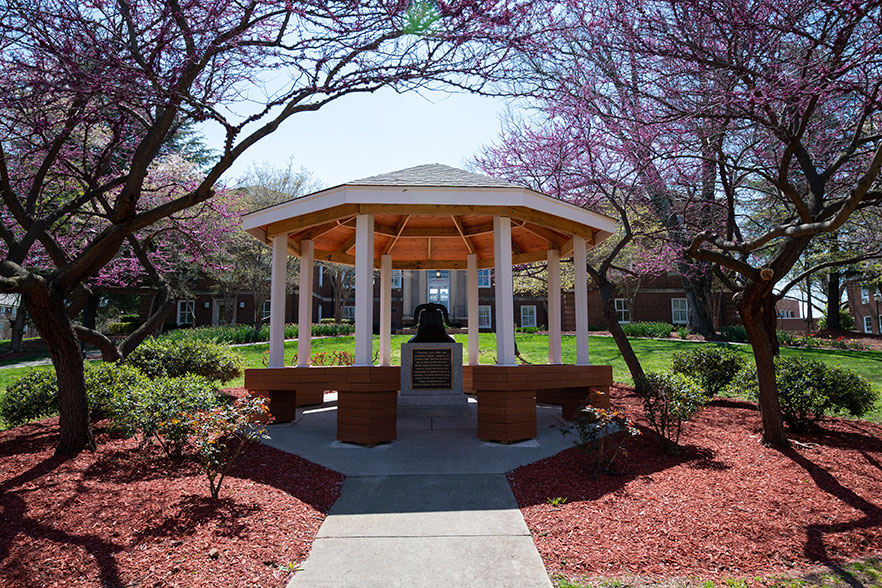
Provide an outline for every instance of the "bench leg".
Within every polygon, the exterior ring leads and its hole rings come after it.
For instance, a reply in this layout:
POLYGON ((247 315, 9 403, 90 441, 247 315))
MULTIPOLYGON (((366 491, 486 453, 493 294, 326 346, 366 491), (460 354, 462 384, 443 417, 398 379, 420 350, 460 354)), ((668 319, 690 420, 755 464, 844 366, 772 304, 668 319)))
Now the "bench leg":
POLYGON ((390 391, 354 392, 338 391, 337 420, 337 439, 344 442, 367 445, 373 445, 392 441, 397 438, 397 412, 398 390, 390 391))
POLYGON ((298 389, 296 403, 297 407, 311 406, 323 404, 324 399, 324 389, 304 389, 299 391, 298 389))
POLYGON ((274 423, 281 423, 295 421, 297 402, 297 393, 293 390, 254 390, 253 394, 265 397, 269 399, 269 409, 270 413, 274 418, 274 423))
POLYGON ((533 390, 477 390, 477 421, 478 437, 483 440, 508 443, 530 439, 537 437, 536 400, 533 390))

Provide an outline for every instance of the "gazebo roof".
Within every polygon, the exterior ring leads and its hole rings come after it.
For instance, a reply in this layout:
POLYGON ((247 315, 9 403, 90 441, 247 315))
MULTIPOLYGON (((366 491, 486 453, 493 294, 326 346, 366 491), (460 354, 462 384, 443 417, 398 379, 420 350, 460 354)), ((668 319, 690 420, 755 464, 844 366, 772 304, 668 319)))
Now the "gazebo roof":
POLYGON ((615 231, 616 221, 612 218, 502 180, 438 164, 429 164, 357 180, 251 213, 243 217, 243 229, 267 245, 278 235, 287 235, 289 252, 299 256, 299 243, 304 240, 313 240, 315 259, 354 265, 355 219, 358 214, 374 214, 374 257, 377 268, 382 255, 390 254, 394 269, 465 269, 467 255, 477 253, 479 267, 493 266, 493 215, 511 217, 513 264, 546 260, 547 249, 559 249, 563 258, 572 252, 572 235, 584 236, 590 246, 600 243, 615 231))

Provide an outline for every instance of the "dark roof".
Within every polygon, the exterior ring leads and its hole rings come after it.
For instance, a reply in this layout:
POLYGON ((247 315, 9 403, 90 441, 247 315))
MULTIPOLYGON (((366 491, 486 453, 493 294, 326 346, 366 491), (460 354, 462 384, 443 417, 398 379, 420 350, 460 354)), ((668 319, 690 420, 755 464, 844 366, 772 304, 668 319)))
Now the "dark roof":
POLYGON ((369 186, 414 186, 431 187, 524 188, 522 186, 481 174, 474 173, 440 164, 427 164, 361 179, 346 183, 346 185, 369 186))

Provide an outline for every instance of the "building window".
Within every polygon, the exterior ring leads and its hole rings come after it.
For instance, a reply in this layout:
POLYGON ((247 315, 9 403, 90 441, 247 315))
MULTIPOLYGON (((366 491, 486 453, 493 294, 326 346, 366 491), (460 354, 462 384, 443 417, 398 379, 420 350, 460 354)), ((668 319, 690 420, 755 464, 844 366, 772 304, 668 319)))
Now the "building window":
POLYGON ((776 311, 776 314, 778 318, 795 318, 794 313, 794 311, 789 309, 784 309, 776 311))
POLYGON ((324 266, 320 265, 318 267, 319 272, 318 273, 318 286, 321 287, 323 286, 323 276, 324 272, 323 270, 324 266))
POLYGON ((631 306, 630 299, 618 298, 614 300, 615 310, 618 322, 623 324, 631 322, 631 306))
POLYGON ((672 310, 672 324, 688 324, 688 302, 686 298, 674 298, 671 300, 672 310))
POLYGON ((402 270, 392 270, 391 279, 391 286, 394 290, 394 288, 402 288, 402 270))
POLYGON ((269 319, 271 315, 271 300, 268 299, 263 302, 261 310, 261 322, 265 321, 269 319))
POLYGON ((481 328, 488 329, 492 328, 491 317, 491 305, 478 305, 478 327, 481 328))
POLYGON ((450 290, 449 286, 450 282, 450 274, 449 270, 434 270, 432 271, 427 271, 427 283, 428 287, 427 298, 427 302, 439 304, 449 308, 450 290))
POLYGON ((877 317, 878 329, 878 333, 881 334, 882 334, 882 315, 880 315, 877 317))
POLYGON ((861 303, 864 304, 868 304, 870 299, 870 292, 869 288, 865 286, 861 286, 860 290, 861 294, 861 303))
POLYGON ((491 288, 491 269, 487 268, 488 269, 478 269, 478 288, 491 288))
POLYGON ((521 321, 521 327, 537 327, 536 316, 536 305, 525 305, 520 307, 521 321))
POLYGON ((870 316, 865 316, 864 319, 864 332, 867 333, 872 333, 872 317, 870 316))
POLYGON ((194 323, 195 300, 182 300, 178 302, 177 323, 179 325, 193 325, 194 323))
POLYGON ((345 305, 343 309, 343 320, 355 320, 355 305, 345 305))

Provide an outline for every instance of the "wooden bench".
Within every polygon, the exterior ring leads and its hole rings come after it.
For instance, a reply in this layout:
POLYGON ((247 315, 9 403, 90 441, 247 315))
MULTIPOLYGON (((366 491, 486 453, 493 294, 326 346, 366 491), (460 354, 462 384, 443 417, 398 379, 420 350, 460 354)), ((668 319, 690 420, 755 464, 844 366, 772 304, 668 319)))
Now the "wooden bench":
POLYGON ((588 403, 599 408, 609 408, 609 389, 612 383, 612 366, 542 365, 530 365, 508 366, 481 365, 477 366, 464 366, 464 385, 468 384, 477 396, 478 404, 478 437, 483 440, 509 443, 537 437, 536 402, 561 405, 563 418, 572 419, 580 407, 588 403))
POLYGON ((297 406, 301 405, 300 400, 305 396, 307 400, 312 400, 317 391, 334 390, 338 391, 337 424, 337 439, 341 441, 369 445, 392 441, 397 438, 397 396, 400 385, 400 368, 396 366, 318 366, 309 368, 299 367, 245 369, 245 388, 269 399, 269 409, 276 422, 288 422, 294 420, 297 406))

